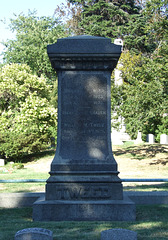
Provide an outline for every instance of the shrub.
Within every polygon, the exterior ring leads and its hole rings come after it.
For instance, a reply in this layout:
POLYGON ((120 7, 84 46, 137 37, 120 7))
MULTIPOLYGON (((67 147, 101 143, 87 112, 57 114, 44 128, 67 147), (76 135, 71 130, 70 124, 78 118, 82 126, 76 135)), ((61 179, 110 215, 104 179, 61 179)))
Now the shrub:
POLYGON ((50 86, 47 85, 44 77, 38 77, 35 75, 33 75, 30 69, 27 65, 12 64, 4 66, 0 72, 0 123, 1 127, 0 132, 0 154, 7 158, 12 158, 16 159, 20 157, 25 153, 30 153, 39 151, 46 148, 49 145, 51 137, 56 137, 56 120, 57 112, 55 108, 50 106, 49 100, 50 92, 50 86))

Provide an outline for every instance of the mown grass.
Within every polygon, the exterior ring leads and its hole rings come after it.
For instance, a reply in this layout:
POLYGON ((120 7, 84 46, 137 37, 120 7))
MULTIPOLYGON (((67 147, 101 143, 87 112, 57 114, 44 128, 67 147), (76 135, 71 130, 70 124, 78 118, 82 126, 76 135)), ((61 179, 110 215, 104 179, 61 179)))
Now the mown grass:
MULTIPOLYGON (((114 228, 120 228, 132 230, 138 232, 138 240, 163 240, 168 239, 168 205, 150 205, 146 206, 137 206, 136 218, 136 222, 76 222, 72 221, 66 222, 32 222, 32 208, 10 209, 4 209, 0 208, 0 240, 13 240, 16 232, 21 229, 35 227, 40 227, 49 229, 53 232, 54 240, 100 240, 100 235, 101 231, 114 228)), ((136 145, 129 145, 120 146, 113 148, 114 155, 117 161, 120 173, 120 178, 168 178, 168 146, 161 146, 157 144, 152 145, 136 145)), ((54 152, 29 157, 23 160, 24 168, 19 169, 6 166, 7 171, 0 171, 0 179, 46 179, 49 177, 48 170, 44 165, 44 172, 41 168, 45 162, 49 163, 53 160, 54 152)), ((44 191, 45 183, 5 183, 0 185, 0 192, 35 192, 44 191)), ((167 191, 168 187, 168 183, 154 184, 149 183, 137 184, 138 183, 129 184, 125 184, 125 190, 154 191, 167 191)))
POLYGON ((0 240, 13 240, 16 232, 20 230, 25 228, 40 227, 48 229, 53 231, 54 240, 100 240, 100 233, 105 230, 115 228, 120 228, 127 229, 138 232, 138 240, 163 240, 168 239, 168 205, 158 205, 154 206, 137 206, 137 218, 135 222, 94 222, 80 222, 76 221, 60 222, 32 222, 32 208, 10 209, 0 209, 0 240))
MULTIPOLYGON (((113 152, 118 165, 119 172, 120 172, 119 176, 122 180, 122 178, 168 178, 168 145, 152 144, 154 145, 146 144, 135 145, 131 143, 127 143, 122 146, 113 146, 113 152)), ((6 180, 9 179, 47 179, 49 176, 49 167, 52 160, 54 156, 54 151, 50 150, 42 153, 26 156, 22 160, 24 168, 17 169, 16 166, 13 169, 9 164, 4 168, 8 171, 3 171, 4 167, 0 168, 0 179, 6 180)), ((0 192, 38 192, 44 191, 45 187, 45 183, 0 183, 0 192)), ((125 190, 142 191, 167 191, 168 187, 168 183, 123 183, 125 190)), ((18 166, 20 167, 20 163, 18 166)))

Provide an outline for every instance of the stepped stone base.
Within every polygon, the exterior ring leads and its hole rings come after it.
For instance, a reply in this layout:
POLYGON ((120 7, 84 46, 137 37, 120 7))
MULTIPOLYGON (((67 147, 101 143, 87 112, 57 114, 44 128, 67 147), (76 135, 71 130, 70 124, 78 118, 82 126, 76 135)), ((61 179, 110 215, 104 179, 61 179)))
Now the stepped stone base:
POLYGON ((115 200, 93 201, 75 201, 51 200, 47 201, 43 198, 36 201, 33 206, 33 220, 36 221, 134 221, 136 217, 136 213, 135 204, 125 195, 123 200, 115 200))

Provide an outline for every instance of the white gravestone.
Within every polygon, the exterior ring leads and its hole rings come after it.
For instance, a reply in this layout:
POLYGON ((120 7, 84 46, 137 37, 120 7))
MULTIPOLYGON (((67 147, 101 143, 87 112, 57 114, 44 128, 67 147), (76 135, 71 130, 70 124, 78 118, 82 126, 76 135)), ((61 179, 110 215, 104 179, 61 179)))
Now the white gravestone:
POLYGON ((153 134, 148 134, 147 137, 147 142, 150 144, 154 144, 155 142, 155 138, 153 134))
POLYGON ((134 142, 136 144, 138 144, 143 143, 142 136, 142 132, 138 131, 137 138, 134 142))
POLYGON ((5 160, 4 159, 0 159, 0 166, 4 166, 5 164, 5 160))
POLYGON ((168 135, 164 134, 161 134, 160 139, 160 144, 168 144, 168 135))

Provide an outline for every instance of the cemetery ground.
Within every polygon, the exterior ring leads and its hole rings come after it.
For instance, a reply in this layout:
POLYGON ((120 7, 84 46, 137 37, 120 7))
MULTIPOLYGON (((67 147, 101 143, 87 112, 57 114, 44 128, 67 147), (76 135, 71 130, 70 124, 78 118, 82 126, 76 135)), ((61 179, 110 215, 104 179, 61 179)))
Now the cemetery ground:
MULTIPOLYGON (((120 146, 113 146, 113 153, 118 165, 119 175, 120 178, 152 178, 168 178, 168 145, 154 144, 143 144, 135 145, 130 142, 120 146)), ((54 156, 55 150, 51 150, 32 155, 26 156, 22 161, 15 164, 9 163, 3 167, 4 166, 0 167, 0 179, 6 180, 9 179, 46 179, 49 177, 50 165, 52 160, 54 156)), ((0 183, 0 192, 45 192, 45 182, 43 183, 0 183)), ((142 191, 167 191, 168 183, 145 183, 123 183, 124 187, 124 190, 142 191)))
POLYGON ((168 239, 168 205, 160 205, 155 206, 151 205, 149 206, 137 206, 137 218, 135 222, 91 222, 77 222, 72 221, 64 222, 32 222, 32 208, 10 209, 0 209, 0 240, 13 240, 16 232, 22 229, 36 227, 50 229, 53 233, 54 240, 100 240, 100 233, 105 230, 115 228, 121 228, 130 230, 138 232, 138 240, 163 240, 168 239))
MULTIPOLYGON (((46 228, 53 231, 54 240, 99 240, 101 231, 113 228, 122 228, 138 232, 138 239, 145 239, 158 240, 168 239, 168 205, 138 205, 136 212, 136 221, 134 222, 85 222, 32 222, 32 208, 6 209, 0 207, 0 240, 12 240, 17 231, 25 228, 36 227, 46 228)), ((113 153, 118 164, 118 168, 120 172, 120 178, 168 178, 168 145, 152 144, 154 145, 145 144, 137 145, 125 144, 122 146, 113 146, 113 153)), ((32 155, 24 159, 22 163, 14 164, 8 164, 4 167, 0 167, 0 179, 47 179, 51 161, 52 161, 55 152, 51 150, 44 153, 32 155)), ((44 192, 45 187, 45 183, 4 183, 0 185, 0 192, 44 192)), ((168 183, 124 183, 124 190, 143 191, 167 191, 168 187, 168 183)))

